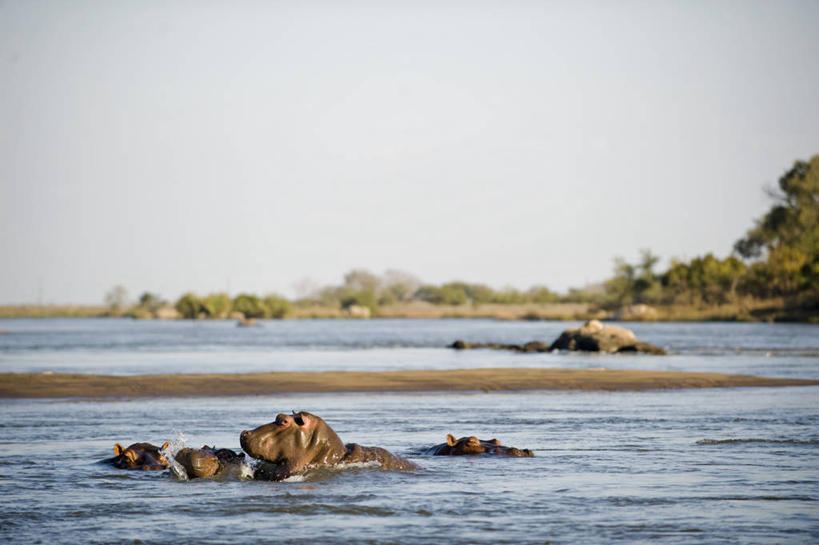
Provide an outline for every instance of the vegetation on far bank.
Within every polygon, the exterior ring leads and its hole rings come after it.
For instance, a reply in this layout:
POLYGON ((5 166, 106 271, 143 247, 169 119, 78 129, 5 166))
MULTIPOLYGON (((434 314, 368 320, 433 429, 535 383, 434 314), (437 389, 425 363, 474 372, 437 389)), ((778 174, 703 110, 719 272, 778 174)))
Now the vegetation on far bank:
POLYGON ((788 320, 819 322, 819 154, 807 162, 798 161, 779 179, 777 188, 768 191, 775 204, 735 243, 733 254, 720 258, 710 253, 687 260, 673 260, 667 270, 656 271, 659 257, 644 249, 637 264, 615 257, 613 276, 601 283, 558 294, 541 285, 524 290, 509 288, 497 290, 483 284, 454 281, 439 285, 426 284, 412 274, 390 269, 381 276, 360 268, 346 273, 341 285, 305 290, 300 298, 290 301, 274 293, 262 296, 244 293, 232 298, 227 293, 196 294, 188 292, 172 303, 146 291, 136 304, 129 304, 125 289, 118 285, 106 294, 106 307, 51 306, 0 306, 0 316, 67 316, 100 315, 152 318, 223 319, 359 317, 490 317, 512 319, 564 319, 613 318, 627 320, 788 320))

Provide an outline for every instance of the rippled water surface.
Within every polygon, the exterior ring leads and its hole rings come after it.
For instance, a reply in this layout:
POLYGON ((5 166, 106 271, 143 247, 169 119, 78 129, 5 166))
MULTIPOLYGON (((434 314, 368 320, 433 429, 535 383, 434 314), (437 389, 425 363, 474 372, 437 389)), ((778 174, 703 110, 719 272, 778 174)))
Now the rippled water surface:
MULTIPOLYGON (((145 400, 0 400, 0 541, 16 543, 617 543, 819 543, 819 387, 796 387, 605 393, 570 392, 295 395, 145 400), (238 433, 295 408, 321 415, 345 441, 381 446, 414 460, 422 469, 409 472, 385 472, 369 467, 308 473, 304 479, 280 483, 227 480, 178 481, 167 472, 128 472, 97 463, 111 454, 113 444, 143 441, 239 448, 238 433), (447 433, 502 439, 502 443, 535 450, 533 459, 423 457, 415 454, 419 448, 442 442, 447 433)), ((255 329, 237 328, 232 323, 136 322, 121 320, 0 320, 0 368, 4 371, 56 371, 116 373, 288 370, 507 367, 601 367, 728 371, 775 376, 819 377, 819 330, 814 326, 757 324, 630 324, 640 338, 670 348, 666 358, 640 355, 515 354, 484 351, 455 352, 442 347, 456 339, 510 342, 550 340, 571 324, 547 322, 497 322, 485 320, 267 322, 255 329)))
POLYGON ((580 323, 543 321, 521 322, 486 320, 319 320, 263 321, 259 327, 237 327, 234 321, 134 321, 126 319, 68 319, 60 320, 0 320, 0 327, 9 333, 0 334, 0 370, 18 372, 66 372, 120 374, 162 373, 422 369, 443 369, 489 367, 633 368, 733 372, 772 376, 819 378, 819 326, 803 324, 648 323, 624 323, 641 339, 667 348, 671 355, 664 357, 562 353, 518 354, 487 350, 460 352, 445 348, 457 339, 479 342, 524 343, 533 340, 551 342, 566 328, 580 323))

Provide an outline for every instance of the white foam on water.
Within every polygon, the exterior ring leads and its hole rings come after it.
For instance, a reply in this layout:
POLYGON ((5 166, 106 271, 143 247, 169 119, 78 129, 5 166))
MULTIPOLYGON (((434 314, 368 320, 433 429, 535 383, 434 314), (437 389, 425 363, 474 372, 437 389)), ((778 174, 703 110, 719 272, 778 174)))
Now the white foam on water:
POLYGON ((239 475, 238 475, 241 480, 253 480, 255 476, 255 471, 246 457, 242 462, 240 466, 239 475))
POLYGON ((374 461, 360 462, 351 462, 339 464, 330 468, 331 469, 338 469, 342 470, 344 469, 367 468, 378 468, 383 465, 378 461, 372 460, 374 461))
POLYGON ((177 436, 175 440, 169 443, 169 444, 166 448, 161 450, 160 453, 165 457, 169 464, 173 474, 178 480, 185 481, 189 480, 187 473, 183 466, 176 461, 175 456, 181 449, 185 447, 187 443, 187 439, 184 433, 177 431, 177 436))

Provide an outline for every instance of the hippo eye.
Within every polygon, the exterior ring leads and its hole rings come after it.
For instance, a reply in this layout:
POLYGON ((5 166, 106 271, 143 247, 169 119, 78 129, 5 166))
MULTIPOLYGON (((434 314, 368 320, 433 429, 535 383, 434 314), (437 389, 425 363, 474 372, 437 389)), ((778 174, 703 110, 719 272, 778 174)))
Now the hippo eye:
POLYGON ((290 421, 288 417, 286 415, 278 414, 275 423, 280 426, 285 426, 289 425, 290 421))

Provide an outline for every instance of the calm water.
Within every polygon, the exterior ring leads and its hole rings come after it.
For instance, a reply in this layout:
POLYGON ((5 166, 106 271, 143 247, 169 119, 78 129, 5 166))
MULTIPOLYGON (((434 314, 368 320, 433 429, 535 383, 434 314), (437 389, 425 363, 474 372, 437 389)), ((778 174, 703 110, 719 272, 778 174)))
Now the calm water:
MULTIPOLYGON (((569 392, 298 395, 223 398, 101 401, 67 400, 0 401, 0 541, 18 543, 245 543, 249 542, 374 543, 819 543, 819 387, 612 393, 569 392), (179 481, 166 472, 126 472, 99 464, 116 442, 146 441, 239 448, 238 433, 292 409, 306 409, 325 418, 345 441, 381 446, 408 457, 424 468, 413 472, 385 472, 372 468, 315 472, 296 482, 179 481), (504 443, 536 451, 533 459, 417 457, 416 449, 443 441, 446 433, 500 438, 504 443)), ((439 320, 267 322, 257 329, 237 328, 232 323, 134 322, 123 320, 0 320, 0 368, 4 371, 61 371, 119 373, 290 370, 506 367, 522 366, 640 368, 725 371, 777 376, 819 377, 819 329, 815 326, 755 324, 630 324, 640 338, 670 348, 666 358, 640 355, 517 354, 483 351, 454 352, 441 347, 457 339, 514 342, 551 340, 571 323, 439 320)))

